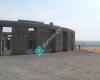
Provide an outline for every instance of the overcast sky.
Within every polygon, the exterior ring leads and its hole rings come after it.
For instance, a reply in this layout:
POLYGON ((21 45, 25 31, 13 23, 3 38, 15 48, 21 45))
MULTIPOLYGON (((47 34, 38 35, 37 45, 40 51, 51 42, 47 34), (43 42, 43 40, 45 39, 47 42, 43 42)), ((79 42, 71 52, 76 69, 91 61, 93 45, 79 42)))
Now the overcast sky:
POLYGON ((19 19, 32 20, 46 22, 44 23, 54 22, 55 25, 63 26, 69 28, 70 28, 76 31, 76 40, 92 40, 90 41, 98 40, 99 42, 100 38, 100 0, 0 0, 0 20, 17 20, 19 19))

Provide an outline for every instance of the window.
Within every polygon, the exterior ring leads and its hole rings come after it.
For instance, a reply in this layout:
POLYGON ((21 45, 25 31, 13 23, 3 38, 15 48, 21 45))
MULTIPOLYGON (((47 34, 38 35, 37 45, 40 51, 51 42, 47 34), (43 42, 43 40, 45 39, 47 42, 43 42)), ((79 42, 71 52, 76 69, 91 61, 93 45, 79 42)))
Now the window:
POLYGON ((12 27, 3 27, 3 32, 12 32, 12 27))
POLYGON ((34 28, 28 28, 28 31, 34 31, 34 28))

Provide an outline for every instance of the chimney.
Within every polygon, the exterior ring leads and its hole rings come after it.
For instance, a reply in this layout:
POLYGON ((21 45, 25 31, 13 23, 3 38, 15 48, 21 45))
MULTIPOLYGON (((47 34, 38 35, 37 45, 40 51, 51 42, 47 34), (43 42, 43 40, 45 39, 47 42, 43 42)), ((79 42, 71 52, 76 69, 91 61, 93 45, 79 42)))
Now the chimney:
POLYGON ((49 22, 51 23, 49 24, 53 26, 53 22, 49 22))

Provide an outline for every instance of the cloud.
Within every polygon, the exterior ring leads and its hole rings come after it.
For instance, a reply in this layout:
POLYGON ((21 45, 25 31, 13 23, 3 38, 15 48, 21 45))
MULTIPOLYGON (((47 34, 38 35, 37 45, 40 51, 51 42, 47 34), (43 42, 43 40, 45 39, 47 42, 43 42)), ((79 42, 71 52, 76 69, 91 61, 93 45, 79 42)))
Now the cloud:
POLYGON ((32 8, 33 7, 29 8, 31 7, 24 9, 26 8, 19 8, 21 9, 17 8, 13 8, 9 7, 8 8, 6 7, 2 7, 4 8, 0 8, 0 19, 14 20, 21 19, 34 20, 44 21, 48 21, 52 20, 59 14, 59 10, 49 10, 36 7, 32 8))

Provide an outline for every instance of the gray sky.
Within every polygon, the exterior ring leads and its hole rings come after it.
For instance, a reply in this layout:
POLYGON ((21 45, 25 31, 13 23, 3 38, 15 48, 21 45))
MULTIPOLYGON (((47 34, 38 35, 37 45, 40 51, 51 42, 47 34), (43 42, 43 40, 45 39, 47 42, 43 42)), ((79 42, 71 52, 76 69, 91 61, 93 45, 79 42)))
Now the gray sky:
POLYGON ((99 42, 100 38, 99 36, 100 34, 100 16, 100 0, 0 0, 0 19, 3 20, 13 20, 24 19, 29 20, 42 21, 46 23, 53 21, 55 25, 63 26, 69 28, 70 28, 76 31, 76 40, 89 40, 93 41, 94 40, 98 40, 99 42))

